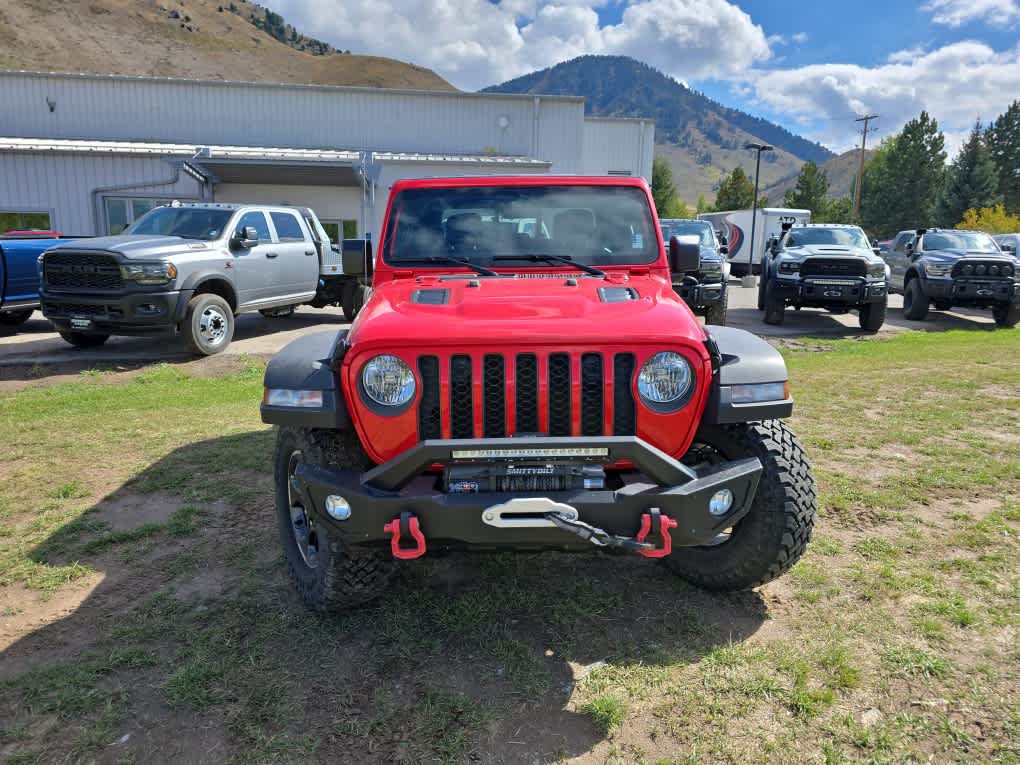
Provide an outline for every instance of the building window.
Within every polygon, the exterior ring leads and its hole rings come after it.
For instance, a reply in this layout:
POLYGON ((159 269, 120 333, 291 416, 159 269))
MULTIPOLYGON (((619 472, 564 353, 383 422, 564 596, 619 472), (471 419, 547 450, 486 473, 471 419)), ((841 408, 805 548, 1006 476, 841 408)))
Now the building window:
POLYGON ((51 225, 49 212, 44 212, 0 211, 0 233, 12 230, 49 230, 51 225))
POLYGON ((342 220, 320 221, 324 229, 332 242, 339 242, 343 239, 353 239, 358 238, 358 222, 355 220, 342 220))
POLYGON ((136 197, 124 198, 105 197, 105 203, 107 231, 111 234, 119 234, 136 220, 157 206, 168 204, 173 200, 160 198, 140 198, 136 197))

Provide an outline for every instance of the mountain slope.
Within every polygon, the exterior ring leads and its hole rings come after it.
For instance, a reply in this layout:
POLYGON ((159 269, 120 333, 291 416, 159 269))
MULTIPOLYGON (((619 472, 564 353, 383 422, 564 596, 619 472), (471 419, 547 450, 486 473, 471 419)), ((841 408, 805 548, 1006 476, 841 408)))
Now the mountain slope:
POLYGON ((453 86, 430 70, 387 58, 341 54, 328 45, 300 34, 281 17, 255 4, 233 0, 64 0, 0 0, 0 68, 48 71, 77 71, 131 75, 255 81, 290 82, 440 90, 454 90, 453 86))
POLYGON ((489 92, 573 95, 586 97, 586 112, 597 116, 642 117, 655 119, 657 153, 670 161, 681 197, 692 203, 700 192, 712 197, 721 175, 739 165, 753 174, 755 155, 742 148, 747 141, 770 143, 777 150, 762 156, 762 187, 797 171, 804 160, 823 162, 834 156, 829 150, 768 121, 724 106, 634 59, 617 56, 583 56, 484 90, 489 92))
MULTIPOLYGON (((850 150, 819 165, 820 169, 826 172, 829 183, 829 198, 847 197, 852 194, 854 182, 858 172, 860 157, 859 150, 850 150)), ((787 190, 793 188, 796 183, 798 171, 770 185, 765 192, 771 201, 778 203, 782 200, 787 190)), ((872 153, 869 149, 866 153, 866 160, 872 153)))

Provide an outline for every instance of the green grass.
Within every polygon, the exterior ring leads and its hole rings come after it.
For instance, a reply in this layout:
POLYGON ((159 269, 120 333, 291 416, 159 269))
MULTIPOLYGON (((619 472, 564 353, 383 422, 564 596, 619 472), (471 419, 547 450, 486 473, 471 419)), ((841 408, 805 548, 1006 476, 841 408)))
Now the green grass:
POLYGON ((310 614, 297 604, 282 565, 270 502, 272 433, 257 420, 262 371, 255 364, 219 378, 198 378, 165 364, 125 380, 112 373, 0 394, 0 549, 0 618, 20 618, 40 607, 33 598, 82 596, 83 602, 24 635, 10 656, 36 655, 25 671, 0 669, 0 747, 9 762, 147 761, 133 740, 115 751, 108 744, 143 722, 159 733, 212 734, 223 763, 327 762, 335 751, 356 753, 367 763, 566 761, 573 757, 615 763, 1020 762, 1020 654, 1014 640, 1020 626, 1020 443, 1020 331, 908 334, 890 340, 826 341, 827 352, 787 351, 797 409, 792 424, 815 463, 821 511, 809 551, 786 577, 756 593, 725 594, 700 592, 642 560, 612 556, 455 555, 406 565, 383 600, 339 617, 310 614), (112 530, 95 508, 126 494, 172 502, 177 511, 162 520, 112 530), (16 606, 2 602, 5 591, 30 594, 16 606))

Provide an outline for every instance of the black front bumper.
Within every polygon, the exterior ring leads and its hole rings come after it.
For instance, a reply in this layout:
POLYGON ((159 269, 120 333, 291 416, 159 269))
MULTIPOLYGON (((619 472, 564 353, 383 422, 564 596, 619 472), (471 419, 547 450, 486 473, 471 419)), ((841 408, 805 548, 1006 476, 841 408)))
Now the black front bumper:
POLYGON ((674 283, 674 289, 681 298, 694 310, 700 310, 723 302, 726 286, 724 282, 716 282, 692 284, 674 283))
POLYGON ((787 302, 795 305, 814 306, 851 306, 882 302, 887 299, 887 283, 883 280, 868 281, 862 278, 846 278, 834 279, 818 277, 808 277, 794 280, 779 278, 774 281, 776 293, 787 302))
POLYGON ((60 331, 123 335, 147 335, 174 333, 191 296, 191 290, 151 291, 136 291, 103 295, 91 293, 67 293, 43 290, 41 298, 42 314, 60 331))
POLYGON ((383 528, 407 512, 416 517, 429 548, 591 550, 593 544, 542 519, 531 505, 543 506, 543 499, 575 509, 579 520, 615 535, 633 537, 638 533, 643 515, 655 508, 678 524, 670 533, 673 546, 700 545, 711 540, 746 514, 756 491, 762 467, 757 458, 739 460, 696 471, 680 463, 636 437, 554 438, 516 438, 426 441, 385 464, 363 474, 315 465, 301 464, 295 474, 295 486, 316 523, 325 524, 350 547, 382 547, 390 544, 391 536, 383 528), (553 492, 447 494, 439 490, 435 474, 426 473, 430 466, 500 461, 505 453, 532 455, 565 449, 599 450, 599 455, 572 459, 559 456, 507 460, 517 464, 543 462, 610 464, 629 461, 644 477, 617 490, 585 490, 553 492), (336 520, 324 510, 327 496, 340 496, 349 504, 350 514, 346 520, 336 520), (709 499, 724 488, 732 492, 733 502, 728 511, 718 516, 709 513, 709 499), (458 452, 482 452, 482 456, 460 457, 458 452))
POLYGON ((1020 283, 1007 279, 996 280, 975 278, 960 278, 948 279, 926 278, 922 283, 925 295, 932 300, 946 300, 956 305, 981 304, 1020 302, 1020 283))

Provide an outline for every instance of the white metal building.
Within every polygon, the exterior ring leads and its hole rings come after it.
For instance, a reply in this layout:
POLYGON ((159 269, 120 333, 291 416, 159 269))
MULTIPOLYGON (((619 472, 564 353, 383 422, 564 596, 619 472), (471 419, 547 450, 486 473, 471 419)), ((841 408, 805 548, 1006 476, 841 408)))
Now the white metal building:
POLYGON ((389 187, 397 178, 520 173, 651 176, 655 125, 647 120, 585 118, 583 99, 572 97, 434 92, 326 86, 183 80, 80 74, 0 72, 0 213, 0 230, 15 227, 53 228, 71 235, 114 234, 153 206, 171 198, 297 204, 313 207, 335 235, 361 236, 378 230, 389 187))

